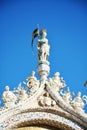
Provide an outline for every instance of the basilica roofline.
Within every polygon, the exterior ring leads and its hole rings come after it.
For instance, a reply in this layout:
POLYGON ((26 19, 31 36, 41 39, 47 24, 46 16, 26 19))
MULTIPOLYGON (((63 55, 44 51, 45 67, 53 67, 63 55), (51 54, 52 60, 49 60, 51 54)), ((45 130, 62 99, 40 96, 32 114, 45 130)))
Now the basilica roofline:
POLYGON ((54 77, 47 78, 50 73, 50 64, 48 60, 48 59, 50 52, 50 46, 46 37, 47 36, 47 32, 45 29, 41 31, 40 35, 38 29, 37 29, 33 32, 32 39, 32 44, 33 42, 35 37, 39 35, 38 40, 37 46, 38 52, 38 60, 37 71, 40 78, 39 81, 37 78, 34 71, 32 71, 31 75, 27 78, 25 82, 19 84, 18 87, 11 91, 9 86, 5 86, 5 90, 2 95, 2 99, 4 103, 4 105, 0 110, 0 127, 2 130, 7 129, 11 129, 18 128, 22 126, 30 125, 34 125, 41 124, 53 126, 57 128, 61 128, 64 130, 71 130, 73 129, 78 130, 82 130, 87 129, 87 113, 85 113, 84 108, 87 103, 87 96, 85 95, 82 96, 80 91, 79 91, 75 97, 75 94, 70 91, 69 87, 67 87, 65 91, 64 88, 67 86, 65 81, 64 81, 63 77, 61 77, 59 72, 57 72, 52 76, 54 77), (25 85, 25 87, 22 86, 25 85))

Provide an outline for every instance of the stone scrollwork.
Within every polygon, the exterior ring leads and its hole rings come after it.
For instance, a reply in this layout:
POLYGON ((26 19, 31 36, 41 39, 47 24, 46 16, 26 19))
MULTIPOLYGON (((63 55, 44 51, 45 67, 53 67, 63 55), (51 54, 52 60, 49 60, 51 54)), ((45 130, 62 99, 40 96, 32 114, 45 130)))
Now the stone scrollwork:
POLYGON ((49 93, 45 92, 43 95, 38 98, 38 101, 39 105, 44 107, 45 106, 50 107, 51 106, 55 106, 56 104, 56 102, 50 97, 49 93))
POLYGON ((36 92, 39 87, 39 82, 34 75, 35 75, 35 72, 33 70, 32 73, 30 77, 28 77, 28 80, 26 84, 29 89, 30 87, 30 95, 31 95, 35 92, 36 92))

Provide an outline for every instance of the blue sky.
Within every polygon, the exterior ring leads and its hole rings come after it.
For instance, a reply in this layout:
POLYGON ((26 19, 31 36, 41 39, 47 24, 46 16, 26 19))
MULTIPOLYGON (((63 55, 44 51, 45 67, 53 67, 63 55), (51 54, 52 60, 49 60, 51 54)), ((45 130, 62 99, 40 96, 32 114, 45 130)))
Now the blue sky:
MULTIPOLYGON (((25 81, 26 78, 30 75, 32 70, 36 71, 36 75, 38 78, 37 71, 37 54, 36 45, 37 39, 35 39, 34 44, 35 42, 34 49, 34 55, 32 54, 31 45, 31 38, 32 32, 36 27, 38 23, 40 25, 40 29, 46 28, 48 33, 47 37, 49 41, 49 43, 51 47, 49 60, 51 65, 50 64, 51 69, 49 77, 52 77, 55 72, 59 71, 61 75, 64 79, 72 92, 74 91, 76 93, 81 90, 82 94, 83 95, 87 95, 87 88, 84 87, 84 83, 87 78, 87 1, 85 0, 43 0, 45 1, 37 0, 1 0, 0 3, 0 99, 3 91, 4 91, 4 86, 9 85, 11 90, 15 87, 17 87, 20 82, 25 81)), ((87 107, 85 107, 86 113, 87 111, 87 107)))

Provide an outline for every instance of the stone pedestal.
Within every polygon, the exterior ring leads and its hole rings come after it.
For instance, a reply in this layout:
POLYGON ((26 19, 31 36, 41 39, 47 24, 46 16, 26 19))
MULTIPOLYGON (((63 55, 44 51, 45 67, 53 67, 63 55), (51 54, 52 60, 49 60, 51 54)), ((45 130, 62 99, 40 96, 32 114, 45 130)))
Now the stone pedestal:
POLYGON ((40 80, 43 81, 41 80, 46 80, 48 75, 49 75, 50 70, 49 63, 48 61, 39 61, 38 66, 38 73, 40 76, 40 80))

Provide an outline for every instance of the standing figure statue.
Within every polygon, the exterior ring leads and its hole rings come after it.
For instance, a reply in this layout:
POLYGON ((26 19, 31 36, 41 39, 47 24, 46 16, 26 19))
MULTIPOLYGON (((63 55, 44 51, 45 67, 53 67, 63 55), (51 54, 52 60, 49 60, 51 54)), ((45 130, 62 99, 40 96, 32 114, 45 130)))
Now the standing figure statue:
POLYGON ((7 86, 6 85, 5 90, 3 93, 2 98, 4 102, 4 106, 7 108, 10 108, 14 106, 17 99, 16 95, 12 92, 10 91, 9 90, 9 86, 7 86))
POLYGON ((50 87, 51 85, 54 89, 55 90, 58 92, 60 91, 60 89, 64 88, 66 86, 65 82, 61 80, 60 73, 58 72, 56 72, 53 77, 54 78, 49 78, 50 87))
POLYGON ((30 88, 30 95, 31 95, 36 92, 39 87, 39 82, 34 75, 35 75, 35 72, 33 70, 32 73, 30 77, 28 78, 27 87, 30 88))
POLYGON ((28 96, 25 89, 20 89, 22 90, 18 90, 18 96, 19 102, 26 100, 28 97, 28 96))
POLYGON ((40 77, 40 81, 43 82, 48 79, 47 78, 47 77, 50 71, 50 67, 49 66, 50 64, 48 60, 49 53, 50 47, 48 43, 48 39, 46 38, 47 34, 47 31, 44 29, 40 31, 40 38, 38 39, 38 43, 37 47, 38 51, 38 61, 39 59, 38 64, 38 73, 40 77))
POLYGON ((72 100, 72 96, 74 95, 72 92, 72 95, 69 89, 70 88, 66 88, 68 89, 64 92, 63 97, 62 97, 65 102, 69 104, 72 100))
POLYGON ((77 97, 73 100, 71 104, 72 106, 77 112, 82 113, 84 112, 83 107, 84 109, 84 105, 85 105, 82 98, 81 97, 81 92, 78 92, 77 97))
POLYGON ((44 29, 40 31, 40 35, 41 37, 42 38, 38 39, 38 48, 37 46, 38 50, 38 59, 44 61, 42 60, 47 60, 48 56, 49 56, 49 52, 50 46, 48 44, 48 39, 46 38, 47 34, 46 30, 44 29))

